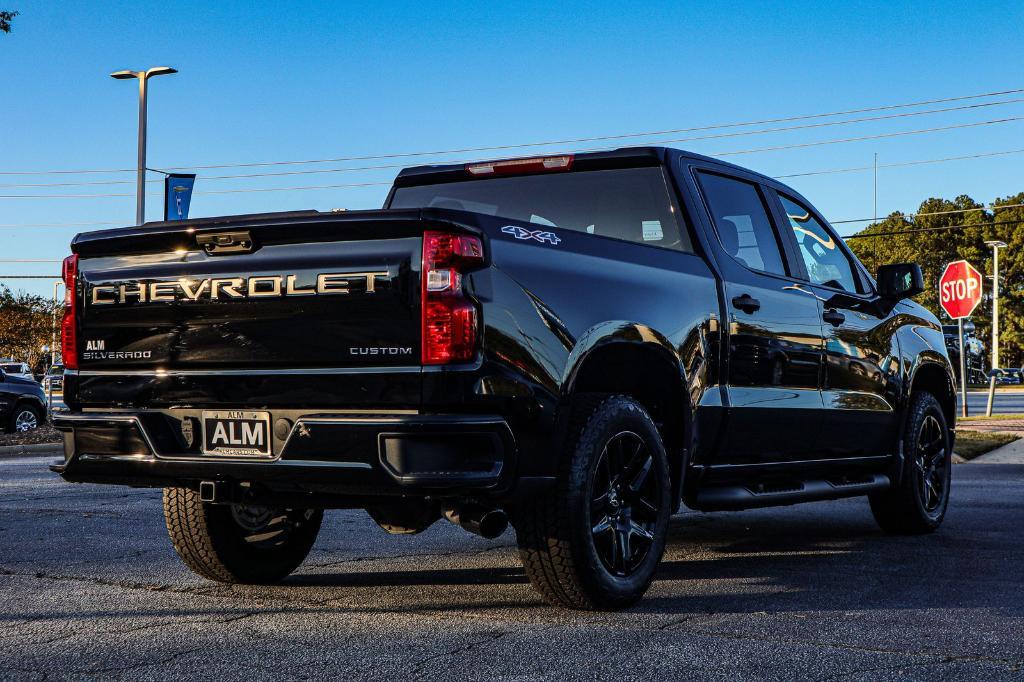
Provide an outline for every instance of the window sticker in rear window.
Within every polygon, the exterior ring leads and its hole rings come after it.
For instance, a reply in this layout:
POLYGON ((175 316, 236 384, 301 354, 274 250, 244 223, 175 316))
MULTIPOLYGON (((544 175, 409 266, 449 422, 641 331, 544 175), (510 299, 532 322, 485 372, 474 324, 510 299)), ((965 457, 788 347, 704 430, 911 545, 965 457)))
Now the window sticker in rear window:
POLYGON ((664 238, 664 234, 660 220, 644 220, 642 223, 642 237, 644 241, 659 241, 664 238))

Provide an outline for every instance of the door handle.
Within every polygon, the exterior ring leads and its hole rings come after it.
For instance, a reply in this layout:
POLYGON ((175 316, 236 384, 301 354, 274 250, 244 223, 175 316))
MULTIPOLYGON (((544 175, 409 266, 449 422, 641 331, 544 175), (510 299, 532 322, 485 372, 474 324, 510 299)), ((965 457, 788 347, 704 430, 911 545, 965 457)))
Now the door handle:
POLYGON ((822 316, 822 319, 833 326, 837 327, 845 321, 845 315, 838 311, 829 309, 825 311, 822 316))
POLYGON ((760 301, 752 297, 748 294, 743 294, 732 299, 733 306, 738 309, 749 314, 759 310, 761 306, 760 301))

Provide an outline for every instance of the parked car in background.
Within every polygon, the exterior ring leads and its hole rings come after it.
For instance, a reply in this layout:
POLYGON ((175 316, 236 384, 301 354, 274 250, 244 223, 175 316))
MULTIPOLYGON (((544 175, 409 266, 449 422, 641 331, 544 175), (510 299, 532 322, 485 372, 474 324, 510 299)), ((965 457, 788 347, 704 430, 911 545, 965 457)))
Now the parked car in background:
POLYGON ((987 373, 989 377, 994 376, 997 384, 1004 385, 1019 385, 1024 384, 1024 374, 1019 368, 994 368, 987 373))
POLYGON ((42 386, 49 406, 52 411, 57 411, 66 410, 67 408, 63 401, 63 381, 64 367, 61 363, 50 367, 44 376, 42 382, 42 386))
POLYGON ((46 403, 42 386, 30 376, 26 378, 18 374, 9 374, 0 367, 0 426, 9 433, 30 431, 45 423, 46 411, 46 403))
MULTIPOLYGON (((968 320, 964 325, 965 344, 967 349, 966 366, 968 384, 987 384, 989 375, 985 368, 987 355, 984 343, 975 336, 975 325, 968 320)), ((942 329, 945 345, 959 382, 959 356, 960 350, 958 325, 943 325, 942 329)))
POLYGON ((28 364, 24 362, 17 361, 13 359, 0 360, 0 367, 6 374, 17 377, 36 381, 28 364))

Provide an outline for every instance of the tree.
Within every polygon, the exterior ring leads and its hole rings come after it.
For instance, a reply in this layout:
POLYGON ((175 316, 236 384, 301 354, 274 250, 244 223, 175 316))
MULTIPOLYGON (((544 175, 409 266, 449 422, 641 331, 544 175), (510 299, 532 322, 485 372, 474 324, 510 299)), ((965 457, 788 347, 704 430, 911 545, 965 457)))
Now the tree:
POLYGON ((6 33, 10 33, 11 29, 11 23, 14 18, 19 15, 19 11, 0 11, 0 32, 6 33))
MULTIPOLYGON (((938 305, 938 279, 949 262, 962 259, 969 261, 990 278, 992 274, 992 253, 985 240, 1004 240, 1009 246, 1000 251, 1000 365, 1020 367, 1024 359, 1024 231, 1016 221, 1024 221, 1024 207, 998 208, 999 205, 1024 204, 1024 192, 992 202, 998 207, 990 211, 968 196, 962 195, 953 200, 931 198, 921 203, 917 214, 928 214, 911 218, 901 213, 893 213, 884 220, 868 226, 848 243, 872 273, 882 264, 898 262, 916 262, 922 267, 926 289, 916 300, 937 315, 944 324, 952 323, 938 305), (960 226, 956 229, 910 232, 914 230, 960 226), (984 226, 993 223, 1011 223, 1004 226, 984 226), (887 236, 870 237, 870 235, 886 232, 887 236), (966 208, 981 210, 963 212, 966 208)), ((988 278, 982 302, 971 317, 976 326, 976 335, 989 347, 991 340, 992 286, 988 278)))
POLYGON ((0 287, 0 357, 10 357, 28 363, 34 370, 43 359, 42 346, 51 344, 55 317, 62 302, 55 302, 44 297, 21 292, 12 293, 7 287, 0 287))

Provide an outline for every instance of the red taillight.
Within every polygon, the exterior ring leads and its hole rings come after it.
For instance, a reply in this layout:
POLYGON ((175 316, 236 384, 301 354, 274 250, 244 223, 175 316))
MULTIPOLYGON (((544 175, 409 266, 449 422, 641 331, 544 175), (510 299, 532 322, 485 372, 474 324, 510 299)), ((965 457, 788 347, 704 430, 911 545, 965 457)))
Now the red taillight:
POLYGON ((68 369, 78 369, 77 340, 77 271, 78 255, 72 255, 63 260, 62 277, 65 287, 65 305, 61 325, 61 351, 64 367, 68 369))
POLYGON ((475 176, 501 174, 531 173, 535 172, 569 170, 573 161, 573 155, 562 155, 560 156, 513 159, 499 161, 467 164, 464 169, 470 174, 475 176))
POLYGON ((482 242, 477 237, 428 231, 424 235, 422 265, 422 364, 432 365, 471 360, 475 354, 478 329, 477 308, 464 295, 462 289, 462 272, 484 262, 482 242))

